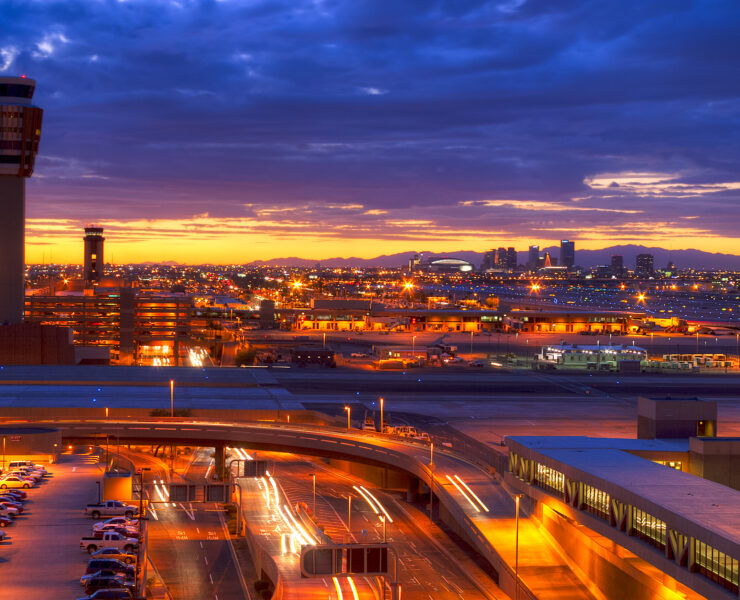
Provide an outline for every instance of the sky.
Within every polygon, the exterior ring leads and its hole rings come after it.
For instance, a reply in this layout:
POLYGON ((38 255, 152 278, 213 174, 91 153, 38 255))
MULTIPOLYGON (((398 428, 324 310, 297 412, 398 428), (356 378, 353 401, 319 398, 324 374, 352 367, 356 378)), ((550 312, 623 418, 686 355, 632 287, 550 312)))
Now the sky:
POLYGON ((576 239, 576 248, 598 248, 630 243, 740 254, 740 34, 740 4, 735 0, 429 0, 1 0, 0 9, 0 75, 26 75, 38 81, 34 103, 45 110, 40 155, 27 188, 27 262, 81 262, 83 224, 100 223, 105 229, 107 262, 239 263, 285 256, 319 259, 340 256, 370 257, 410 250, 454 251, 556 244, 562 238, 576 239))

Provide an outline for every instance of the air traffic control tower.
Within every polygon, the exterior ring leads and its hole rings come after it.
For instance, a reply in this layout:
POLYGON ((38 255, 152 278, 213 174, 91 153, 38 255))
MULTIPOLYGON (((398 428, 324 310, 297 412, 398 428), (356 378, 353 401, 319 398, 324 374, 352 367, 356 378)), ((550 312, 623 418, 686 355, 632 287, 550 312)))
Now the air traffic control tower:
POLYGON ((23 320, 25 287, 24 280, 25 268, 24 245, 25 197, 25 179, 31 176, 40 140, 43 110, 30 104, 36 85, 35 80, 22 77, 0 77, 0 325, 18 323, 23 320))

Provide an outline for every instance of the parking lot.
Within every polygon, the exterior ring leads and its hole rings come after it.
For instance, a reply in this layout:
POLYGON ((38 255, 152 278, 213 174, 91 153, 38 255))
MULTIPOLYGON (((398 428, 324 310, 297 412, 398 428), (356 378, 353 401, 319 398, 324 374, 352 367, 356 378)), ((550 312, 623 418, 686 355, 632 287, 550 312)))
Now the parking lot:
POLYGON ((96 501, 97 489, 95 482, 100 480, 102 474, 95 456, 64 454, 57 464, 45 465, 52 475, 35 488, 25 490, 28 494, 23 513, 4 529, 6 537, 0 544, 0 571, 3 575, 3 597, 30 600, 47 600, 51 597, 62 599, 75 599, 84 595, 79 581, 89 556, 79 548, 80 537, 89 533, 93 521, 82 512, 86 504, 96 501))

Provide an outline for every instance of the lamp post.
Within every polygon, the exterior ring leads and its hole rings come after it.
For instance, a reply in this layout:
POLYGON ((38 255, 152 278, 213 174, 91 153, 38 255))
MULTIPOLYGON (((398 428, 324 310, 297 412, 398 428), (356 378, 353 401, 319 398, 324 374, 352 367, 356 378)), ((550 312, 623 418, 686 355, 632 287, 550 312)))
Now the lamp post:
POLYGON ((384 398, 380 396, 380 432, 383 433, 384 431, 384 398))
POLYGON ((325 348, 326 338, 326 334, 324 331, 323 336, 323 340, 322 347, 325 348))
POLYGON ((171 410, 171 417, 174 417, 174 380, 170 380, 169 385, 170 383, 171 410))
POLYGON ((313 482, 313 509, 314 519, 316 516, 316 474, 314 473, 309 474, 311 475, 313 482))
POLYGON ((415 340, 417 336, 413 334, 412 339, 412 355, 415 356, 415 340))
POLYGON ((514 495, 516 507, 515 531, 516 529, 515 538, 515 600, 518 600, 519 594, 518 560, 519 540, 519 516, 520 500, 524 494, 516 494, 514 495))
POLYGON ((471 329, 470 334, 470 353, 472 356, 473 350, 473 337, 474 333, 471 329))
POLYGON ((4 435, 2 439, 3 441, 3 451, 2 468, 3 472, 5 471, 6 455, 6 438, 4 435))
POLYGON ((347 497, 348 501, 348 518, 347 525, 348 533, 352 534, 351 533, 351 513, 352 499, 352 495, 350 494, 349 493, 347 497))
POLYGON ((347 413, 347 430, 349 431, 351 427, 351 407, 345 404, 344 409, 347 413))

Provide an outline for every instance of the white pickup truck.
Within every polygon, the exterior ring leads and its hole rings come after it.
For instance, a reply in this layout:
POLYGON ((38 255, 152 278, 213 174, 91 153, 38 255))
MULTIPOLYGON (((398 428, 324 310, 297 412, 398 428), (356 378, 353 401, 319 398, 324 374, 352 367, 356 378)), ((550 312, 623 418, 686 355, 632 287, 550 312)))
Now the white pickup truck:
POLYGON ((86 550, 90 555, 100 548, 116 548, 125 552, 130 552, 138 546, 138 540, 126 537, 117 532, 106 532, 99 536, 83 537, 80 541, 80 548, 86 550))
POLYGON ((89 515, 94 519, 98 519, 102 516, 124 516, 128 519, 131 519, 134 515, 138 513, 138 507, 134 505, 129 505, 117 500, 110 500, 99 504, 88 504, 85 509, 85 513, 89 515))

